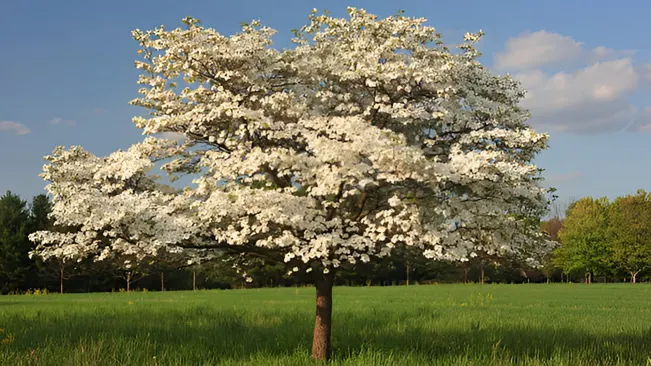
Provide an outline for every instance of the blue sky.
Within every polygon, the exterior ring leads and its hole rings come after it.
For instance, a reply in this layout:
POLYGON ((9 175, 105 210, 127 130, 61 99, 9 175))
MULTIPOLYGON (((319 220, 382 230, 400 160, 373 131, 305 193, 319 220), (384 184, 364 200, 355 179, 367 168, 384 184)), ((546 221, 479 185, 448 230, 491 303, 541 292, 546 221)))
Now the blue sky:
POLYGON ((55 1, 0 1, 0 192, 10 189, 26 198, 43 192, 44 182, 38 177, 43 163, 42 156, 50 153, 56 145, 81 145, 100 156, 139 141, 142 137, 131 121, 131 117, 144 112, 127 104, 137 95, 137 71, 133 66, 138 45, 129 36, 132 29, 150 29, 163 24, 167 27, 179 27, 181 18, 190 15, 224 34, 236 33, 241 22, 257 19, 279 31, 275 41, 278 47, 289 46, 290 29, 301 27, 313 7, 330 10, 334 15, 344 15, 347 5, 364 8, 380 16, 388 16, 403 8, 407 15, 424 17, 442 32, 447 44, 457 43, 466 31, 485 30, 486 36, 480 44, 483 63, 500 73, 508 72, 521 79, 531 94, 523 103, 533 112, 532 126, 551 134, 551 148, 536 159, 537 164, 546 169, 547 184, 557 187, 561 201, 589 195, 611 197, 651 188, 651 108, 651 77, 651 48, 649 44, 651 3, 644 1, 628 1, 619 5, 609 1, 578 2, 564 1, 400 1, 206 1, 81 1, 77 0, 55 1))

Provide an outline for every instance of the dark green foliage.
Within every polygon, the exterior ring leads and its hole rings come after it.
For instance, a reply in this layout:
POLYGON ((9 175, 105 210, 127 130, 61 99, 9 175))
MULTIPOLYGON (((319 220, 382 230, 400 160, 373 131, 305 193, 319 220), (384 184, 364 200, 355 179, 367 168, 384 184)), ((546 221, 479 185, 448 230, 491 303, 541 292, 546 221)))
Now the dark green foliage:
POLYGON ((52 225, 52 219, 48 217, 51 212, 52 208, 51 202, 48 197, 44 194, 39 194, 33 198, 32 203, 30 207, 31 221, 31 230, 36 231, 50 229, 52 225))
POLYGON ((30 215, 27 207, 27 203, 18 196, 8 191, 4 195, 0 197, 0 292, 5 293, 28 287, 33 279, 30 275, 35 266, 33 261, 29 257, 29 253, 31 249, 31 244, 28 238, 30 230, 30 215))

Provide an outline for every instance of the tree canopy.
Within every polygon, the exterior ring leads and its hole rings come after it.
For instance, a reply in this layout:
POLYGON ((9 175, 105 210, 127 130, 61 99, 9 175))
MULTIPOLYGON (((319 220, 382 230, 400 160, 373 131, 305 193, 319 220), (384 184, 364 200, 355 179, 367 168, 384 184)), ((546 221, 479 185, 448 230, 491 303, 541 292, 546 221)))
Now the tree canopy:
POLYGON ((603 274, 609 271, 609 259, 612 254, 607 239, 607 231, 608 225, 607 216, 608 202, 607 198, 595 199, 588 197, 579 200, 570 206, 562 228, 557 234, 563 244, 556 254, 556 260, 559 266, 567 272, 583 271, 588 277, 589 282, 594 274, 603 274))
POLYGON ((645 191, 641 190, 634 195, 619 197, 613 201, 608 212, 609 216, 609 223, 607 235, 612 247, 613 258, 617 265, 631 275, 632 282, 636 282, 637 276, 640 272, 651 268, 651 198, 645 191))

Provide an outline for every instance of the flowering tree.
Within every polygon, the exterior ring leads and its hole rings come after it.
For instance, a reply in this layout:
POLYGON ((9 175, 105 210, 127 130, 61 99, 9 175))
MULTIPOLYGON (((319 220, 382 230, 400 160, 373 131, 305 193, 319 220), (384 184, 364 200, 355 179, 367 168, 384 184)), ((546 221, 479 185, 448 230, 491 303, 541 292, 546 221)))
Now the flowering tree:
POLYGON ((444 46, 434 28, 424 25, 425 19, 397 15, 381 20, 363 10, 348 8, 349 18, 341 19, 311 12, 308 24, 295 32, 294 48, 280 51, 271 47, 274 31, 255 22, 243 26, 241 33, 227 37, 201 25, 195 18, 184 18, 185 29, 133 31, 144 59, 135 63, 143 72, 139 79, 141 97, 131 102, 150 111, 147 117, 134 117, 134 123, 147 135, 173 132, 183 136, 181 142, 148 137, 143 142, 101 159, 78 147, 55 149, 42 173, 54 198, 53 214, 58 225, 77 228, 69 234, 42 231, 32 236, 42 256, 92 255, 100 259, 120 253, 142 259, 164 253, 197 262, 217 256, 227 257, 244 268, 249 260, 285 262, 289 272, 311 272, 316 284, 316 315, 312 356, 321 359, 329 357, 334 272, 337 268, 389 255, 396 244, 412 246, 432 260, 465 260, 477 251, 528 255, 545 248, 537 220, 547 209, 546 191, 539 186, 540 172, 531 162, 535 154, 546 147, 548 135, 536 133, 525 124, 529 114, 517 105, 524 93, 513 79, 494 75, 479 64, 473 45, 483 34, 467 34, 457 53, 444 46), (189 174, 193 183, 177 190, 149 172, 159 162, 172 180, 189 174))

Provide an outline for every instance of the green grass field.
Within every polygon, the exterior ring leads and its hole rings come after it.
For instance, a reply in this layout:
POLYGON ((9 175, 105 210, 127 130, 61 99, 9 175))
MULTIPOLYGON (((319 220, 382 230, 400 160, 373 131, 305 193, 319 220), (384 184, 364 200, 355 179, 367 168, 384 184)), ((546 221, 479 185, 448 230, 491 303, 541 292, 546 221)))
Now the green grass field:
MULTIPOLYGON (((651 286, 642 284, 592 285, 570 284, 540 285, 442 285, 399 287, 335 288, 333 338, 335 351, 333 364, 341 365, 651 365, 651 286)), ((17 295, 0 297, 0 355, 4 365, 309 365, 315 296, 313 287, 221 291, 48 295, 17 295)))

